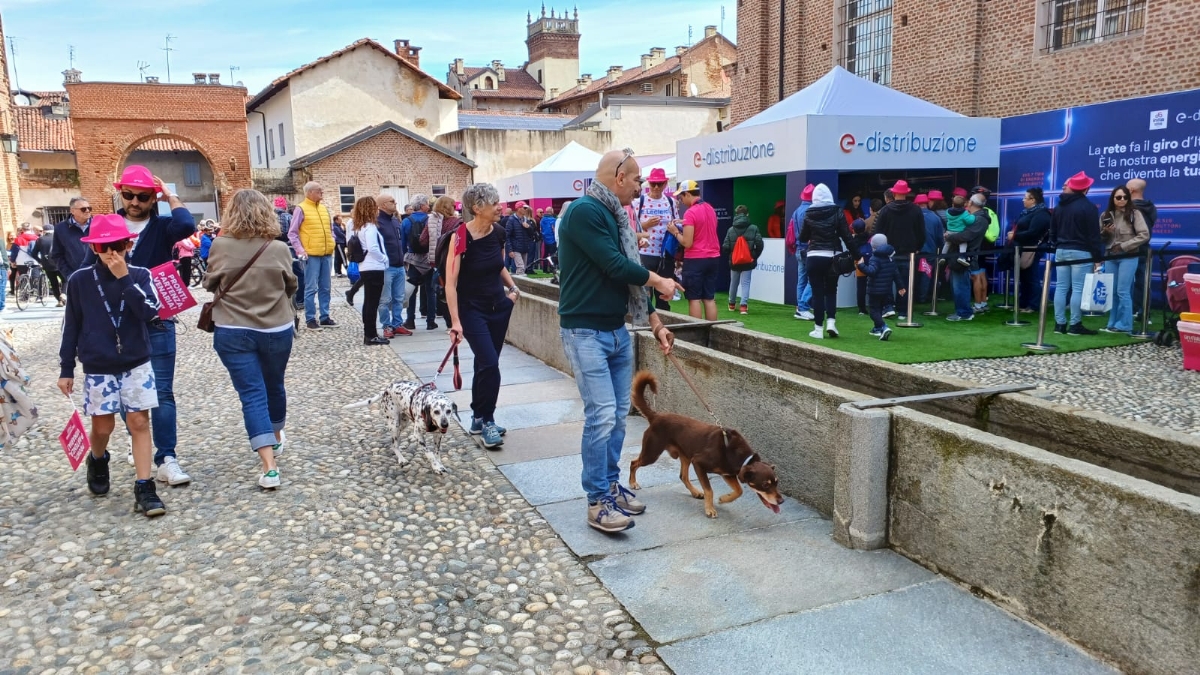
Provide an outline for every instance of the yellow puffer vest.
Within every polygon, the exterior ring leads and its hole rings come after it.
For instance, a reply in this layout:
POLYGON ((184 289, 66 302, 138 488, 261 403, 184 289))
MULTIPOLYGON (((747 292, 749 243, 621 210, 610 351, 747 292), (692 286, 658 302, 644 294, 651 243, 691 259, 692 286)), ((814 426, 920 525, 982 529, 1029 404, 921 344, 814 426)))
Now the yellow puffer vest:
POLYGON ((335 249, 335 242, 331 231, 332 220, 329 210, 323 205, 315 203, 306 198, 299 205, 304 215, 299 231, 299 236, 301 244, 308 256, 318 257, 332 255, 335 249))

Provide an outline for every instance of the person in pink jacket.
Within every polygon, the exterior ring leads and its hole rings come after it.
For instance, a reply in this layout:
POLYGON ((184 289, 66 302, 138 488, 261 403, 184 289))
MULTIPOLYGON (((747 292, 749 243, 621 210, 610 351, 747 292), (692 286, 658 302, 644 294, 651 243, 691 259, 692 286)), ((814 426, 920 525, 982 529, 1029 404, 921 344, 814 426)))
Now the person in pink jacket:
POLYGON ((178 259, 178 270, 181 278, 184 284, 189 284, 191 275, 192 261, 195 252, 196 246, 191 237, 187 237, 176 244, 175 249, 178 259))

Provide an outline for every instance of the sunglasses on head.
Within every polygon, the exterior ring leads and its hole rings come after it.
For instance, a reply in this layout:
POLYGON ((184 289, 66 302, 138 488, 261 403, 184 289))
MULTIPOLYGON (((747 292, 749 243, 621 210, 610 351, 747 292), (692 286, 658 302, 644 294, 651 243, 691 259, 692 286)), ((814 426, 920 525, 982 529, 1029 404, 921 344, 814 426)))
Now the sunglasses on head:
POLYGON ((136 199, 139 202, 144 203, 148 203, 155 197, 154 193, 136 193, 129 191, 122 191, 121 194, 122 198, 127 201, 132 201, 136 199))
POLYGON ((618 176, 621 168, 625 161, 627 161, 630 157, 634 156, 634 151, 628 147, 623 150, 624 156, 620 162, 617 166, 614 172, 614 177, 618 176))

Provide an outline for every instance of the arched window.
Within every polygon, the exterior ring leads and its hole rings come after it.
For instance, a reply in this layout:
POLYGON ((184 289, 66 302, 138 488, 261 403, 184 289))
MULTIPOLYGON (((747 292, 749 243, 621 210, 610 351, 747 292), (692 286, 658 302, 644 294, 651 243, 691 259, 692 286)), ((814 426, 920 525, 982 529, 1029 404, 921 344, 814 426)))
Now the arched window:
POLYGON ((494 83, 492 78, 489 76, 485 78, 484 85, 484 89, 494 89, 494 83))

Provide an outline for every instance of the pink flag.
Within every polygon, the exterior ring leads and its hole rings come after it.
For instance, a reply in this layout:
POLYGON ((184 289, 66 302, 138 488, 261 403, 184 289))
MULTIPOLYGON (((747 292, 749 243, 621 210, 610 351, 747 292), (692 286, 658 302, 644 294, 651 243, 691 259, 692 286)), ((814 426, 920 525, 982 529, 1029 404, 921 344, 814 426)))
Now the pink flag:
POLYGON ((933 270, 927 259, 921 258, 919 265, 919 271, 927 276, 932 278, 933 274, 933 270))
POLYGON ((151 280, 160 304, 159 317, 163 319, 168 319, 198 304, 181 278, 173 263, 169 262, 151 269, 151 280))
POLYGON ((90 442, 79 412, 75 410, 59 438, 60 442, 73 470, 77 470, 90 450, 90 442))

